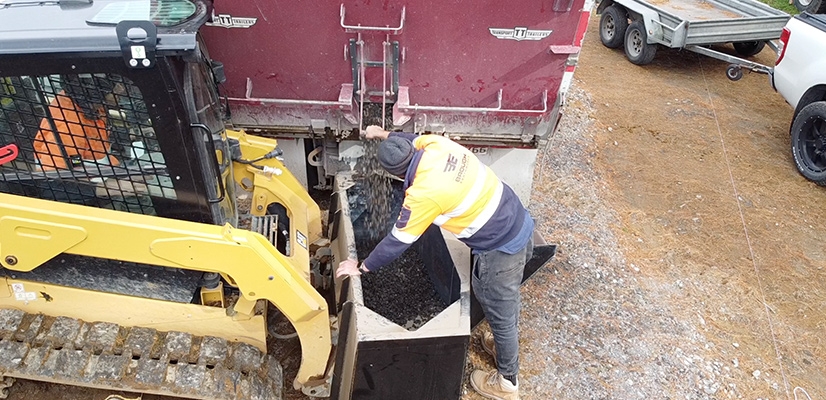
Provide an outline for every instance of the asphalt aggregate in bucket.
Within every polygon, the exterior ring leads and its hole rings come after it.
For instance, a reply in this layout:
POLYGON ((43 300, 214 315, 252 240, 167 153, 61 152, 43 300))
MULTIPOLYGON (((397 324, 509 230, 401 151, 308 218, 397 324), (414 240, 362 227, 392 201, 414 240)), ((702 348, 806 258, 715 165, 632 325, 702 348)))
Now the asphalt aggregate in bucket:
MULTIPOLYGON (((436 292, 428 276, 425 265, 419 254, 419 248, 414 244, 393 262, 374 272, 362 274, 363 295, 365 306, 393 322, 410 330, 417 330, 447 307, 436 292)), ((400 185, 394 183, 392 192, 385 197, 391 201, 390 212, 383 217, 373 218, 369 210, 369 200, 365 201, 364 181, 357 181, 355 186, 347 190, 359 260, 364 260, 391 228, 399 211, 404 196, 400 185), (380 236, 376 237, 375 226, 379 226, 382 231, 380 236)))
POLYGON ((364 302, 367 307, 395 323, 409 330, 415 330, 422 326, 446 308, 445 304, 441 301, 427 275, 424 264, 415 248, 410 248, 392 263, 374 273, 362 274, 362 281, 364 302))

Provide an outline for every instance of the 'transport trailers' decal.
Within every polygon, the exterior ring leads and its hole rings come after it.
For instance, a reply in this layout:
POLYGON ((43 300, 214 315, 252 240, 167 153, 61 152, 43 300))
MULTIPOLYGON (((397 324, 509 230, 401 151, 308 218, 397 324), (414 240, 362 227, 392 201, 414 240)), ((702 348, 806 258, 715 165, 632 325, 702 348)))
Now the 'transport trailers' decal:
POLYGON ((523 40, 531 40, 535 41, 543 39, 549 36, 552 32, 552 30, 532 30, 525 27, 516 27, 514 28, 489 28, 490 33, 494 36, 499 39, 522 41, 523 40))
POLYGON ((227 28, 249 28, 255 24, 256 24, 258 18, 250 17, 234 17, 228 14, 219 14, 217 15, 213 13, 211 21, 208 22, 204 25, 211 26, 217 26, 227 28))

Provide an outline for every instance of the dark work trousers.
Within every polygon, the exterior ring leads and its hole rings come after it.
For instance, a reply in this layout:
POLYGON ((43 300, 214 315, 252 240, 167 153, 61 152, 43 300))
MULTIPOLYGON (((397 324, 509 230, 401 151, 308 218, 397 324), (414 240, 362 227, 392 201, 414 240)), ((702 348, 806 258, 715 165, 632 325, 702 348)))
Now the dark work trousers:
POLYGON ((500 373, 506 376, 517 376, 519 368, 518 321, 521 308, 520 288, 526 263, 532 257, 533 249, 533 238, 531 238, 523 249, 512 255, 496 250, 477 253, 474 259, 472 277, 473 290, 490 325, 495 341, 497 367, 500 373))

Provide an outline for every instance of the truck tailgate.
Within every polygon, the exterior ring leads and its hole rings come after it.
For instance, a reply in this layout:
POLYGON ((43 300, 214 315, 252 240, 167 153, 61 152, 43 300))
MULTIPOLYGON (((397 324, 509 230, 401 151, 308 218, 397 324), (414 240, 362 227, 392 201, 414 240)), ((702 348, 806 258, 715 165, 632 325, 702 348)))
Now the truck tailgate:
MULTIPOLYGON (((540 117, 550 115, 566 70, 569 56, 577 54, 587 21, 580 18, 585 0, 526 1, 462 1, 440 2, 387 0, 380 2, 346 0, 338 2, 284 1, 238 1, 216 0, 213 24, 202 31, 213 58, 224 63, 227 77, 225 92, 234 104, 245 104, 250 109, 233 118, 234 122, 250 126, 309 125, 312 118, 328 118, 317 109, 342 109, 349 100, 341 85, 353 84, 359 74, 354 68, 351 40, 363 42, 364 61, 378 63, 392 59, 393 46, 382 42, 398 42, 398 88, 394 87, 392 64, 387 69, 367 67, 364 78, 367 97, 377 103, 398 101, 422 107, 497 108, 504 110, 528 110, 529 114, 498 111, 486 112, 488 119, 477 124, 480 131, 495 131, 497 123, 514 115, 532 115, 540 117), (292 107, 290 119, 272 110, 280 104, 292 107), (407 88, 408 99, 396 99, 407 88), (375 99, 381 93, 390 94, 389 98, 375 99)), ((463 110, 431 109, 431 116, 459 112, 463 110)), ((352 96, 358 100, 361 93, 353 92, 352 96)))

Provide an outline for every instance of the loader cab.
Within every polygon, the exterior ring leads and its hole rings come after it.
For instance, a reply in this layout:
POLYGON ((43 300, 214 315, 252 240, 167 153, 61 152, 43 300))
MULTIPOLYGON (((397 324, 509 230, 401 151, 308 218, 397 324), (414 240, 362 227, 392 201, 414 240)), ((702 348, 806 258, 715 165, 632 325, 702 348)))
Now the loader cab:
POLYGON ((9 155, 0 159, 0 192, 144 214, 215 224, 237 223, 232 166, 213 69, 197 40, 197 30, 211 12, 203 3, 184 0, 151 0, 126 2, 99 0, 39 2, 7 0, 0 2, 0 154, 9 155))

